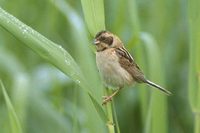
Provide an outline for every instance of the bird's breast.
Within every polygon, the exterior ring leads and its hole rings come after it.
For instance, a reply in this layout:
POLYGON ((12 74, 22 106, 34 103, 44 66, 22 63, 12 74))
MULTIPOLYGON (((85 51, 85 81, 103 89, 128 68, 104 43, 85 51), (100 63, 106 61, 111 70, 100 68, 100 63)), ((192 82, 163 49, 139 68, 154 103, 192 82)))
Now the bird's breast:
POLYGON ((133 79, 131 75, 123 68, 121 66, 119 63, 119 58, 115 52, 115 50, 113 49, 110 49, 106 50, 99 52, 96 53, 96 60, 97 66, 101 75, 104 80, 104 82, 108 85, 110 85, 116 87, 122 87, 126 85, 131 85, 129 84, 133 83, 133 79))

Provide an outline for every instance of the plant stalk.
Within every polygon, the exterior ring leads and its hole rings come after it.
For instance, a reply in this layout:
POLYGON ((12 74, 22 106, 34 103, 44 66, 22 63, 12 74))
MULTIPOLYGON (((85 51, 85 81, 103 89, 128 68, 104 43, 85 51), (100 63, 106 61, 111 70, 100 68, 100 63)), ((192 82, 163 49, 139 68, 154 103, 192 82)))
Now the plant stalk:
POLYGON ((200 133, 200 112, 196 112, 195 115, 195 133, 200 133))
MULTIPOLYGON (((104 106, 106 106, 107 114, 109 121, 106 123, 108 128, 108 132, 111 133, 115 133, 114 126, 113 111, 111 111, 115 109, 113 108, 112 107, 112 103, 113 105, 112 101, 108 103, 104 106)), ((112 90, 106 89, 106 95, 110 95, 110 91, 112 94, 112 90)))

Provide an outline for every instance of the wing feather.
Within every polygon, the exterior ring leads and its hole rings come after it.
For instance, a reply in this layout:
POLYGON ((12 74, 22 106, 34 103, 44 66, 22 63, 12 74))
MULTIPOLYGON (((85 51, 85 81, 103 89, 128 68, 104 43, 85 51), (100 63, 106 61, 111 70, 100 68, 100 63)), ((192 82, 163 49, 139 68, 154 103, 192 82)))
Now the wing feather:
POLYGON ((146 82, 146 80, 143 73, 140 69, 138 65, 135 62, 133 58, 130 54, 125 48, 121 47, 122 48, 117 48, 115 52, 116 52, 119 58, 119 62, 121 66, 122 67, 128 72, 131 74, 135 81, 140 83, 142 82, 146 82))

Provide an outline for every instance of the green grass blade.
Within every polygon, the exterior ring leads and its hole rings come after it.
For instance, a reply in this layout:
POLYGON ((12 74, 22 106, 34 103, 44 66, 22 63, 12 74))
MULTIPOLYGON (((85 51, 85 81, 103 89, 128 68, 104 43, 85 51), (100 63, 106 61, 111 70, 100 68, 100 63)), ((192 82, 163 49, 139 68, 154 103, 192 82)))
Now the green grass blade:
POLYGON ((90 85, 92 89, 93 90, 89 90, 97 95, 97 99, 100 103, 102 101, 101 97, 103 94, 102 84, 99 81, 98 74, 96 70, 96 66, 94 58, 93 59, 94 54, 92 52, 90 48, 92 46, 92 42, 88 40, 87 34, 83 21, 76 11, 71 7, 70 6, 66 1, 62 0, 55 0, 57 1, 52 1, 52 5, 53 4, 57 7, 60 12, 64 14, 66 18, 69 22, 70 23, 70 27, 72 27, 71 33, 73 36, 74 44, 74 48, 75 48, 77 52, 76 57, 81 67, 81 70, 83 70, 84 75, 87 75, 87 81, 90 81, 90 85), (90 71, 90 73, 87 72, 90 71))
POLYGON ((18 117, 11 102, 9 97, 4 86, 2 81, 0 79, 0 83, 4 97, 4 99, 5 99, 8 110, 9 118, 10 118, 11 128, 12 133, 22 133, 22 130, 20 122, 18 117))
POLYGON ((109 120, 107 116, 105 114, 103 110, 100 109, 102 108, 91 95, 89 95, 96 109, 103 120, 103 121, 108 122, 109 120))
MULTIPOLYGON (((49 40, 43 36, 39 33, 35 31, 31 28, 20 21, 16 18, 0 8, 0 25, 7 30, 17 38, 23 42, 34 51, 43 58, 54 65, 63 72, 67 75, 73 80, 82 88, 93 97, 93 100, 95 100, 97 96, 93 93, 92 94, 89 88, 90 88, 85 79, 77 64, 67 51, 65 50, 60 46, 49 40)), ((103 112, 103 108, 101 107, 101 111, 102 112, 103 112)), ((94 104, 98 103, 100 107, 101 106, 98 102, 94 104)))
MULTIPOLYGON (((138 14, 138 10, 137 8, 138 6, 136 1, 134 0, 127 0, 128 6, 128 12, 130 15, 131 28, 135 30, 132 30, 132 37, 129 42, 127 46, 128 49, 131 50, 132 50, 134 46, 138 47, 138 50, 135 51, 137 56, 138 57, 142 57, 144 55, 142 51, 143 49, 142 45, 140 43, 141 38, 140 37, 140 23, 138 14), (141 46, 136 46, 138 44, 141 46)), ((141 113, 143 125, 145 125, 147 118, 146 118, 148 115, 148 97, 148 92, 145 88, 145 86, 137 86, 140 88, 139 91, 140 95, 139 100, 140 98, 141 113)), ((145 60, 142 60, 138 58, 138 60, 136 59, 139 65, 143 66, 143 70, 144 70, 148 69, 144 67, 146 66, 145 60)))
POLYGON ((200 63, 199 59, 200 53, 199 55, 200 49, 200 45, 199 47, 200 40, 199 35, 200 37, 200 29, 198 25, 200 21, 200 12, 198 9, 199 4, 200 6, 200 2, 195 0, 191 0, 193 1, 189 2, 189 15, 190 33, 190 68, 189 77, 190 75, 189 82, 189 93, 190 103, 193 110, 200 110, 200 103, 198 100, 199 97, 198 96, 199 93, 198 92, 200 88, 199 88, 200 86, 198 86, 198 80, 200 73, 199 75, 200 67, 200 63))
POLYGON ((29 77, 25 72, 24 68, 13 54, 3 49, 0 49, 0 67, 3 72, 9 74, 6 76, 11 78, 12 88, 12 94, 11 94, 13 102, 12 103, 15 108, 16 113, 17 112, 19 119, 20 117, 20 122, 22 126, 22 128, 23 130, 26 125, 26 120, 27 112, 26 107, 27 109, 27 105, 28 99, 27 101, 28 91, 31 90, 30 87, 29 77))
MULTIPOLYGON (((90 48, 92 47, 92 42, 88 40, 87 33, 88 35, 88 33, 85 28, 83 20, 77 12, 77 11, 73 9, 73 8, 69 3, 64 0, 57 0, 55 1, 51 1, 54 6, 64 15, 66 19, 69 23, 72 30, 70 30, 70 34, 74 35, 72 37, 74 42, 73 47, 76 51, 76 57, 77 61, 80 65, 82 71, 85 76, 86 80, 89 82, 90 86, 91 92, 95 93, 97 97, 96 96, 97 101, 101 102, 102 101, 103 89, 102 85, 99 79, 94 58, 94 54, 90 48)), ((98 127, 101 125, 106 125, 105 122, 108 121, 106 116, 102 109, 101 110, 102 106, 99 106, 96 102, 91 96, 90 98, 94 105, 95 108, 92 108, 88 109, 88 104, 91 104, 91 101, 87 100, 89 99, 85 97, 81 100, 84 101, 84 107, 86 111, 86 114, 87 115, 91 117, 87 122, 86 126, 90 129, 90 133, 96 131, 96 127, 98 127), (100 119, 96 118, 96 112, 91 110, 94 110, 96 109, 101 116, 102 120, 103 118, 103 123, 100 119), (86 110, 90 110, 90 111, 88 111, 86 110), (94 118, 96 119, 91 119, 94 118)), ((98 132, 103 132, 106 128, 102 128, 98 130, 100 131, 98 132)), ((79 97, 76 98, 79 99, 79 97)))
MULTIPOLYGON (((102 0, 81 0, 83 10, 86 23, 88 27, 89 31, 93 37, 96 33, 100 31, 105 29, 106 26, 105 25, 104 7, 104 1, 102 0)), ((110 122, 113 123, 113 109, 111 104, 110 104, 106 106, 106 109, 111 111, 107 112, 107 114, 108 118, 106 123, 108 128, 108 132, 110 133, 114 133, 114 126, 111 124, 109 124, 110 122)), ((99 106, 96 106, 96 108, 99 108, 99 106)), ((105 95, 109 95, 108 93, 105 95)))
POLYGON ((195 117, 195 133, 199 133, 200 131, 200 115, 197 113, 195 117))
POLYGON ((81 0, 83 10, 86 23, 88 27, 89 31, 93 37, 97 32, 98 32, 105 29, 105 25, 104 8, 104 1, 102 0, 81 0))
MULTIPOLYGON (((147 116, 147 118, 151 117, 151 130, 149 128, 148 131, 150 131, 153 133, 166 133, 167 131, 167 105, 166 96, 160 92, 152 88, 150 88, 153 92, 151 96, 151 100, 149 106, 150 113, 148 114, 152 116, 147 116)), ((147 33, 143 33, 141 36, 141 40, 145 41, 144 42, 144 47, 147 54, 148 66, 149 70, 149 75, 147 78, 159 84, 159 82, 163 83, 163 77, 164 77, 162 73, 163 73, 162 66, 160 65, 161 63, 160 55, 159 50, 155 41, 152 36, 147 33), (156 69, 156 73, 155 71, 156 69)), ((147 123, 147 126, 150 125, 150 124, 147 123)))
POLYGON ((113 118, 115 123, 115 127, 116 131, 114 132, 119 133, 120 133, 119 122, 118 121, 117 114, 115 109, 115 105, 114 100, 112 104, 113 112, 113 118))
POLYGON ((11 15, 7 13, 7 12, 0 8, 0 25, 10 32, 12 34, 17 38, 21 40, 25 44, 32 49, 37 53, 43 58, 51 63, 57 67, 61 70, 66 74, 70 76, 72 79, 78 83, 82 81, 83 79, 81 78, 83 78, 79 69, 77 65, 70 55, 64 50, 61 46, 57 45, 40 34, 32 29, 28 26, 24 24, 17 19, 11 15))
POLYGON ((199 39, 200 33, 200 29, 199 25, 200 21, 200 10, 199 12, 200 1, 196 0, 192 0, 188 2, 189 6, 189 15, 188 20, 189 18, 190 34, 190 54, 189 73, 189 100, 192 110, 194 114, 195 119, 194 123, 195 127, 194 133, 199 133, 200 131, 200 59, 199 61, 200 53, 200 37, 199 39))
POLYGON ((129 49, 133 49, 133 47, 135 44, 139 44, 140 42, 140 25, 138 16, 138 12, 137 5, 135 0, 127 0, 128 4, 128 11, 130 12, 128 12, 130 16, 131 26, 134 30, 130 31, 133 32, 132 35, 133 33, 132 37, 129 42, 127 48, 129 49))

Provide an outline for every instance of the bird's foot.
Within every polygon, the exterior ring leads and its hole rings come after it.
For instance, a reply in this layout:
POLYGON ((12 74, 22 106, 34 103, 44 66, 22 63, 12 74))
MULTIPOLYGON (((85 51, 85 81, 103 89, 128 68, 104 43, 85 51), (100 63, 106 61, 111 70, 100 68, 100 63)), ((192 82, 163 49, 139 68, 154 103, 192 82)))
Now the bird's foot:
POLYGON ((117 90, 109 96, 103 96, 103 101, 102 105, 104 105, 113 100, 111 99, 118 93, 121 88, 120 88, 117 90))
POLYGON ((103 100, 102 105, 106 105, 108 102, 112 101, 112 96, 102 96, 103 100))

